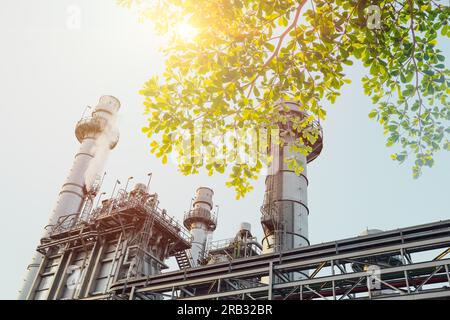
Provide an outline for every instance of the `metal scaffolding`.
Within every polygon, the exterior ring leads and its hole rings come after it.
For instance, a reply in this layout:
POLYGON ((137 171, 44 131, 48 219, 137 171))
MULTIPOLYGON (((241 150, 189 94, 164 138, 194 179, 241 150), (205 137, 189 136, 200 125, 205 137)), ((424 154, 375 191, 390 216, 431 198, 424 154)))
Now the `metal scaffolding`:
POLYGON ((160 274, 161 270, 168 268, 164 260, 190 247, 190 235, 180 224, 157 206, 157 194, 149 194, 140 187, 128 193, 122 190, 116 198, 104 200, 102 206, 93 210, 87 219, 78 220, 76 215, 61 217, 56 224, 47 227, 48 237, 43 238, 37 249, 44 257, 26 299, 79 299, 106 294, 110 299, 121 298, 118 294, 109 290, 113 283, 123 279, 123 291, 127 292, 127 282, 145 276, 160 274))
MULTIPOLYGON (((347 299, 417 299, 450 298, 450 259, 444 257, 450 252, 450 220, 440 222, 395 230, 362 237, 358 237, 305 247, 289 251, 231 260, 231 261, 171 272, 129 281, 125 291, 123 281, 118 281, 110 287, 111 292, 121 292, 121 299, 293 299, 303 300, 322 299, 342 300, 347 299), (402 263, 393 267, 380 266, 378 279, 381 287, 372 290, 367 280, 374 274, 351 266, 357 264, 365 265, 368 259, 374 261, 386 259, 386 257, 399 257, 402 263), (295 272, 309 274, 308 278, 289 282, 286 275, 295 272), (269 277, 268 284, 257 281, 263 277, 269 277)), ((90 299, 106 299, 105 295, 88 297, 90 299)))

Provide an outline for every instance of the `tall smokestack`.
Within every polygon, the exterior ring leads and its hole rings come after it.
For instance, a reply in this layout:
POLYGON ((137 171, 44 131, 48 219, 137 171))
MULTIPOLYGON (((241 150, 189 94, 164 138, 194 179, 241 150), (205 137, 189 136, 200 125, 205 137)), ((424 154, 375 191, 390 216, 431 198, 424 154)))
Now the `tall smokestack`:
POLYGON ((295 102, 284 102, 279 105, 281 113, 287 116, 287 124, 278 124, 283 140, 283 145, 271 141, 268 151, 272 160, 265 183, 266 187, 264 203, 261 209, 262 214, 261 221, 265 236, 263 240, 263 253, 279 252, 309 245, 308 232, 308 218, 309 212, 307 204, 307 190, 308 184, 306 164, 314 160, 320 153, 322 149, 322 134, 320 126, 316 122, 312 122, 320 132, 317 140, 312 146, 312 152, 307 156, 301 153, 290 150, 288 144, 299 140, 302 134, 300 130, 292 130, 290 118, 307 118, 307 114, 299 109, 299 105, 295 102), (288 158, 294 158, 304 166, 304 171, 299 175, 289 168, 284 160, 288 158))
MULTIPOLYGON (((95 178, 103 169, 109 151, 115 147, 118 141, 118 133, 116 127, 116 121, 117 113, 120 107, 120 103, 118 99, 112 96, 102 96, 90 117, 82 119, 76 124, 75 134, 81 145, 76 155, 68 177, 61 189, 55 208, 43 233, 42 238, 48 237, 52 227, 56 225, 61 217, 68 216, 71 220, 76 221, 79 215, 89 191, 93 186, 95 178)), ((30 265, 29 265, 24 284, 19 294, 19 299, 27 299, 32 286, 43 258, 42 254, 36 252, 30 265)))
POLYGON ((199 187, 196 191, 196 195, 193 201, 193 209, 186 213, 184 217, 184 226, 189 230, 192 237, 191 244, 192 244, 191 251, 193 266, 197 266, 204 258, 208 237, 216 228, 217 221, 215 216, 210 212, 213 208, 213 202, 212 198, 214 193, 213 190, 207 187, 199 187))

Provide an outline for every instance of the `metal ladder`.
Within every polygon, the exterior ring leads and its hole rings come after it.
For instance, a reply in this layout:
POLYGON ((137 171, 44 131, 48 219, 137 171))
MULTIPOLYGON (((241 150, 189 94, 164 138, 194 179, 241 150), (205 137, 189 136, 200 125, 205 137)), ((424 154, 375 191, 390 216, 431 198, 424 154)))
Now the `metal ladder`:
POLYGON ((96 175, 96 176, 91 189, 86 196, 85 203, 79 218, 80 221, 87 221, 92 210, 94 203, 95 198, 100 188, 101 184, 102 177, 100 175, 96 175))
POLYGON ((210 245, 212 241, 213 237, 213 233, 212 232, 208 232, 207 237, 205 243, 204 249, 202 253, 201 258, 203 260, 207 258, 209 254, 210 245))
POLYGON ((79 220, 82 221, 87 221, 89 217, 91 211, 93 207, 94 197, 89 195, 87 198, 85 203, 81 214, 79 220))
MULTIPOLYGON (((274 235, 274 242, 271 244, 269 244, 275 252, 281 251, 282 243, 283 242, 284 226, 280 218, 280 209, 278 203, 275 202, 275 178, 278 172, 271 172, 271 175, 268 188, 269 188, 270 192, 268 196, 269 207, 268 211, 272 221, 273 230, 272 231, 274 235)), ((278 160, 281 161, 283 160, 278 160)))
POLYGON ((175 258, 180 269, 182 270, 187 269, 192 267, 190 254, 186 251, 188 250, 182 250, 175 253, 175 258))
POLYGON ((147 246, 150 240, 151 235, 151 231, 154 223, 155 217, 153 214, 149 214, 145 219, 144 225, 140 232, 137 242, 136 263, 135 262, 136 272, 136 277, 139 273, 144 274, 145 272, 144 267, 146 251, 147 246))

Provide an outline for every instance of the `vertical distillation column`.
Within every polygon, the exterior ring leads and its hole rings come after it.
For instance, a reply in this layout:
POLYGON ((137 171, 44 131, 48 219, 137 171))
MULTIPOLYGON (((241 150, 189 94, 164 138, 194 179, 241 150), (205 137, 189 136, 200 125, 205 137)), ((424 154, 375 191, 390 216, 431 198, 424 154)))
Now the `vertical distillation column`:
POLYGON ((193 209, 186 213, 184 217, 184 226, 189 230, 192 237, 191 242, 192 246, 190 251, 193 262, 193 266, 197 266, 204 258, 208 236, 211 233, 216 229, 216 219, 211 212, 213 208, 213 202, 212 198, 214 193, 212 189, 205 187, 199 187, 196 191, 196 195, 193 202, 193 209))
POLYGON ((322 139, 321 130, 317 123, 315 124, 319 130, 319 136, 315 144, 311 146, 313 151, 308 156, 291 150, 288 144, 294 142, 299 139, 301 132, 293 132, 283 129, 290 125, 289 117, 293 117, 302 118, 307 116, 305 112, 300 110, 298 104, 294 102, 285 102, 281 104, 280 112, 285 113, 288 119, 287 125, 280 124, 280 135, 283 135, 283 145, 271 141, 269 153, 272 158, 272 162, 268 169, 268 174, 265 181, 266 187, 264 203, 261 209, 262 215, 261 220, 265 236, 263 240, 263 253, 268 253, 284 251, 300 247, 309 245, 308 234, 308 218, 309 212, 307 204, 307 190, 308 184, 306 164, 312 161, 320 154, 322 147, 322 139), (299 176, 292 170, 288 168, 288 164, 284 160, 288 158, 294 158, 304 165, 304 170, 299 176))
MULTIPOLYGON (((70 173, 59 194, 55 208, 49 220, 48 227, 55 226, 61 217, 73 215, 75 221, 83 205, 87 193, 92 186, 97 175, 101 171, 107 156, 108 151, 116 146, 118 139, 118 133, 115 125, 117 112, 120 107, 120 103, 118 99, 112 96, 102 96, 94 110, 89 118, 82 119, 77 123, 75 131, 76 136, 81 145, 78 152, 75 157, 70 173)), ((39 267, 43 259, 43 255, 36 252, 28 268, 22 289, 19 293, 19 299, 27 299, 30 295, 30 291, 36 278, 39 267)), ((50 231, 47 227, 43 233, 42 238, 48 237, 50 231)))

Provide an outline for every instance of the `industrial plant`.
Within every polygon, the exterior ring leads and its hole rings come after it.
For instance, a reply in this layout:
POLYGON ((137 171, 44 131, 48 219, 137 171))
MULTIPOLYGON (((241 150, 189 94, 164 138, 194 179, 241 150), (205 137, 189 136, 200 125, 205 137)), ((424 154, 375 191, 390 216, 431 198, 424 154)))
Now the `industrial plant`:
MULTIPOLYGON (((316 141, 308 146, 312 151, 307 155, 293 151, 287 146, 288 142, 299 138, 290 130, 284 130, 290 123, 280 124, 280 134, 290 133, 282 146, 270 141, 266 152, 272 159, 265 181, 265 193, 260 215, 264 238, 256 239, 249 224, 244 221, 229 239, 211 241, 218 222, 213 190, 205 185, 191 191, 194 197, 182 221, 178 221, 160 205, 157 193, 150 191, 151 174, 143 181, 132 186, 116 183, 111 197, 107 198, 102 190, 104 162, 119 141, 116 119, 120 108, 119 100, 111 96, 102 96, 90 116, 82 119, 76 124, 75 133, 80 147, 30 264, 18 298, 24 300, 167 300, 171 299, 202 300, 294 300, 423 299, 450 298, 450 220, 386 231, 369 229, 354 237, 320 244, 310 244, 308 226, 309 211, 307 198, 308 180, 306 164, 315 160, 321 153, 323 146, 323 134, 318 122, 311 123, 319 132, 316 141), (282 160, 291 156, 306 166, 299 175, 282 160), (179 270, 170 270, 166 260, 173 256, 179 270)), ((287 116, 306 117, 295 101, 281 102, 287 116)))

